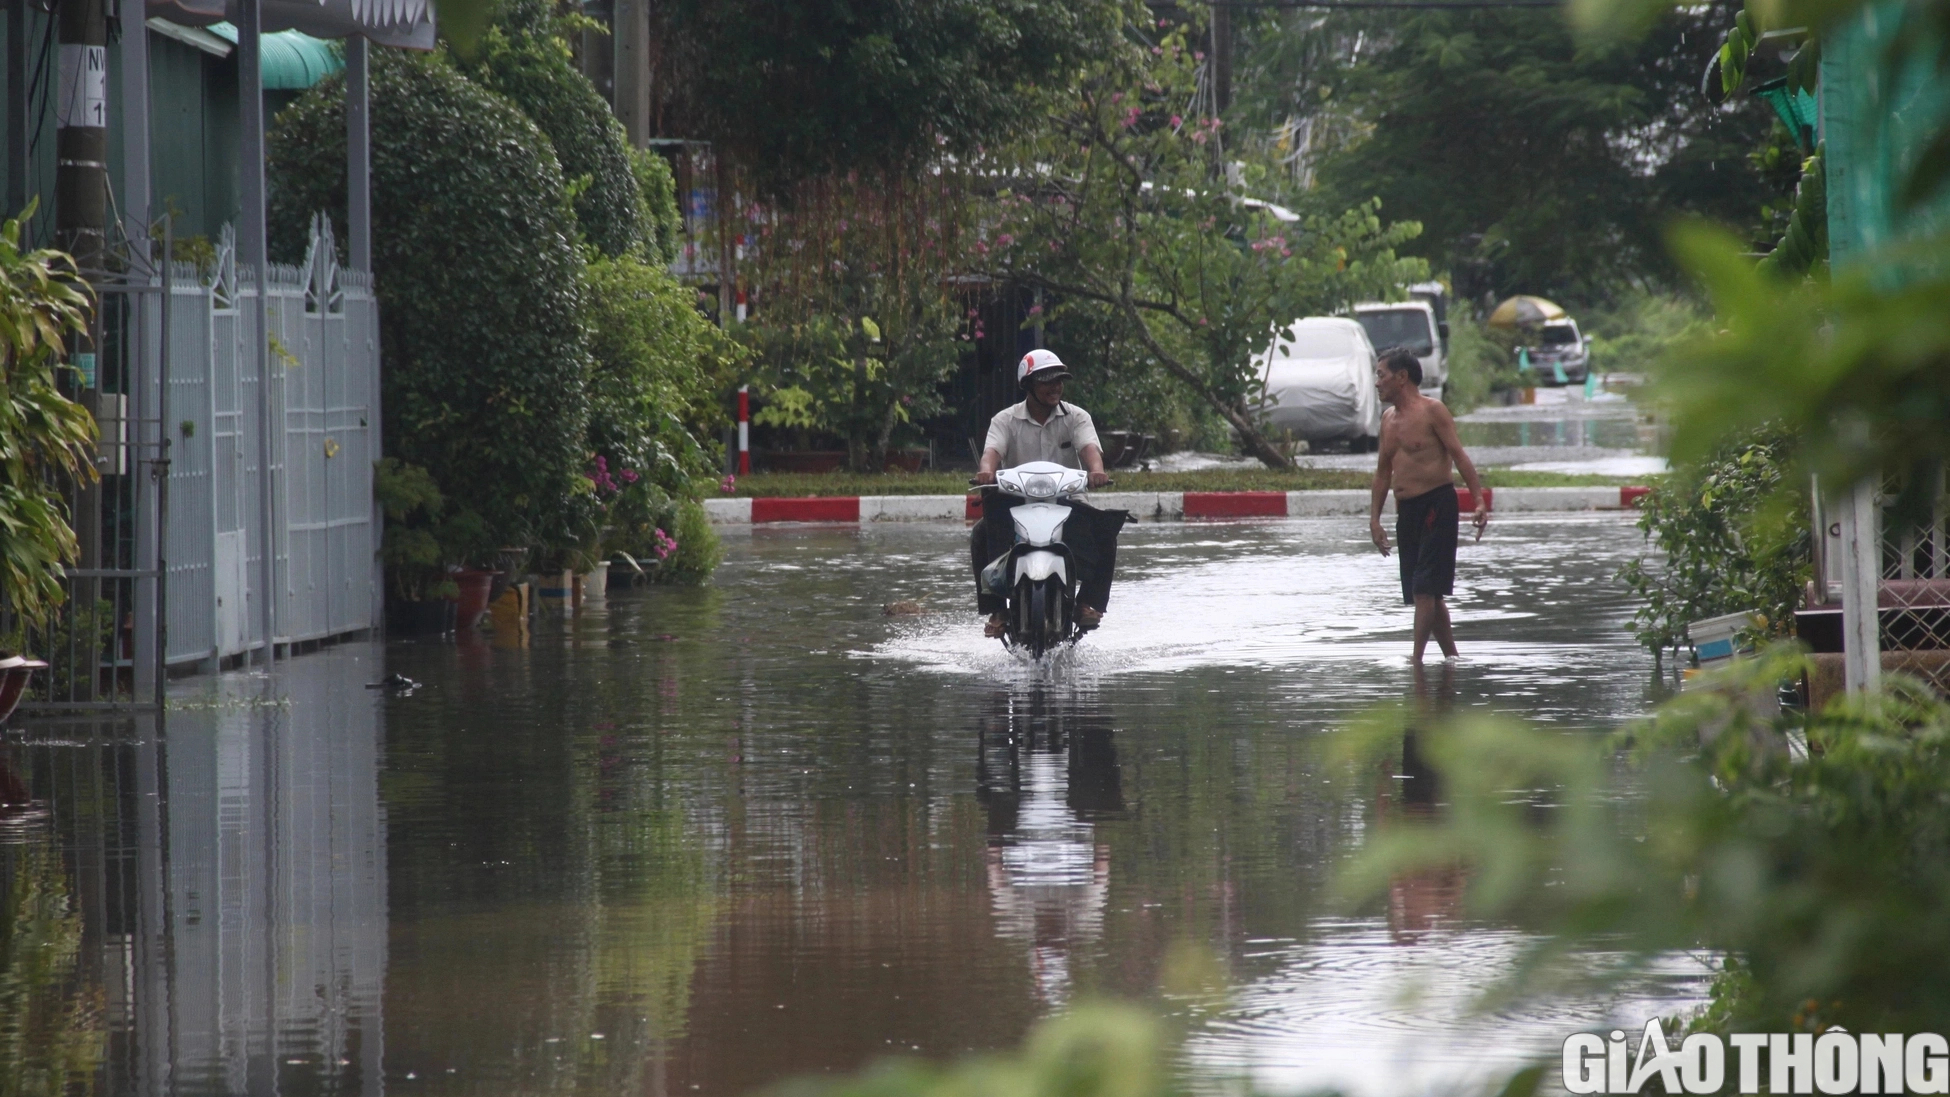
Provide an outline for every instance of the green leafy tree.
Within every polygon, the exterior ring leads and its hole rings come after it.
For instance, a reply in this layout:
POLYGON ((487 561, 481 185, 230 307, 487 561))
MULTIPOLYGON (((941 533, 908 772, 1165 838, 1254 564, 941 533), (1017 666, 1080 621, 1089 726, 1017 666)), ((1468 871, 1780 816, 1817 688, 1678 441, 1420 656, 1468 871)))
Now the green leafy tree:
POLYGON ((1745 223, 1778 189, 1746 156, 1768 135, 1772 116, 1764 105, 1744 99, 1724 108, 1698 94, 1700 74, 1713 55, 1731 8, 1717 3, 1665 13, 1635 42, 1580 42, 1557 10, 1532 10, 1294 13, 1258 34, 1242 70, 1238 112, 1248 123, 1280 132, 1290 155, 1342 206, 1378 196, 1390 215, 1422 222, 1425 235, 1408 249, 1455 275, 1463 297, 1539 292, 1575 300, 1603 299, 1635 279, 1672 276, 1659 235, 1666 219, 1683 211, 1745 223))
POLYGON ((947 169, 923 179, 865 172, 801 182, 779 206, 753 206, 742 218, 757 225, 758 251, 746 272, 758 294, 759 310, 740 335, 760 365, 759 389, 768 403, 754 419, 762 425, 835 435, 845 443, 853 469, 877 468, 904 430, 944 409, 938 387, 955 369, 968 324, 951 278, 968 255, 971 179, 947 169))
POLYGON ((1053 107, 1046 126, 1006 152, 1013 185, 996 198, 988 242, 975 244, 981 263, 996 275, 1045 289, 1058 298, 1053 321, 1080 310, 1100 311, 1190 395, 1208 405, 1236 431, 1248 452, 1276 469, 1291 463, 1262 433, 1253 411, 1261 386, 1254 360, 1292 320, 1392 294, 1428 273, 1424 261, 1399 258, 1394 250, 1420 231, 1412 222, 1384 226, 1372 201, 1343 211, 1283 212, 1248 197, 1255 187, 1276 185, 1263 163, 1247 162, 1239 183, 1228 182, 1221 168, 1221 120, 1180 113, 1195 89, 1197 58, 1176 29, 1150 51, 1129 43, 1093 63, 1053 107))
POLYGON ((478 84, 507 98, 520 108, 549 139, 569 187, 582 236, 605 256, 621 255, 639 248, 647 235, 637 177, 623 129, 599 93, 573 63, 568 37, 588 21, 562 17, 548 0, 504 0, 474 59, 461 62, 464 71, 478 84))
POLYGON ((39 625, 64 601, 63 568, 78 558, 78 546, 62 499, 63 484, 94 478, 92 455, 97 426, 85 408, 61 395, 57 382, 69 338, 85 334, 94 301, 87 285, 78 278, 71 256, 50 249, 26 250, 21 246, 21 221, 32 216, 32 206, 23 215, 0 224, 0 588, 8 609, 39 625))
POLYGON ((1016 126, 1034 121, 1039 88, 1057 85, 1115 39, 1121 7, 1112 0, 841 0, 785 4, 761 0, 682 0, 659 6, 667 60, 660 74, 676 133, 709 138, 766 194, 777 194, 801 181, 856 170, 910 170, 948 153, 969 154, 1016 126))
MULTIPOLYGON (((449 519, 462 509, 476 512, 494 544, 564 544, 571 539, 586 493, 589 352, 583 318, 583 260, 559 166, 546 138, 516 106, 468 81, 442 57, 376 50, 371 77, 373 151, 374 263, 381 308, 385 452, 427 471, 445 497, 449 519)), ((343 214, 344 172, 343 92, 334 79, 320 84, 279 115, 270 140, 273 238, 285 254, 297 254, 312 210, 343 214)))

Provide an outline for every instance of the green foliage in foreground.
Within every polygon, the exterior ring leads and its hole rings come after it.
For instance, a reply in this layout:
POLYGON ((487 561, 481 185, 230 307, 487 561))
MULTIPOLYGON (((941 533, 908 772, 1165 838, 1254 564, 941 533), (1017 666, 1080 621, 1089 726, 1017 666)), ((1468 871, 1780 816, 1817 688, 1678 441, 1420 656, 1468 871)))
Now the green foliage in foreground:
POLYGON ((62 496, 68 483, 96 475, 90 458, 97 427, 85 408, 61 395, 56 383, 68 339, 85 333, 93 303, 87 285, 78 278, 71 256, 50 249, 22 250, 21 221, 32 216, 33 208, 0 226, 0 591, 12 611, 38 624, 66 599, 61 583, 62 568, 76 559, 79 551, 62 496))
POLYGON ((1786 635, 1812 567, 1810 518, 1806 493, 1789 489, 1792 440, 1778 430, 1760 432, 1730 444, 1708 460, 1665 476, 1641 503, 1640 526, 1654 552, 1626 564, 1620 576, 1642 603, 1633 620, 1633 632, 1655 656, 1684 642, 1687 622, 1734 612, 1759 611, 1765 634, 1786 635))
MULTIPOLYGON (((1172 473, 1114 470, 1112 491, 1227 491, 1366 490, 1372 483, 1372 473, 1355 470, 1235 468, 1172 473)), ((969 491, 968 471, 944 471, 940 472, 864 474, 837 473, 757 473, 735 478, 733 495, 779 497, 874 495, 934 495, 961 494, 969 491)), ((1486 487, 1610 486, 1641 482, 1645 479, 1487 469, 1481 471, 1486 487)))
MULTIPOLYGON (((1768 715, 1779 683, 1805 671, 1805 658, 1785 646, 1705 678, 1627 734, 1641 796, 1620 796, 1611 768, 1615 743, 1602 744, 1495 718, 1466 719, 1417 738, 1439 778, 1448 809, 1429 822, 1405 821, 1381 833, 1357 860, 1347 882, 1355 895, 1381 895, 1393 873, 1461 864, 1471 880, 1467 903, 1474 914, 1539 923, 1550 933, 1517 978, 1535 974, 1569 951, 1619 950, 1642 959, 1677 949, 1710 950, 1733 958, 1708 1021, 1731 1031, 1815 1031, 1832 1024, 1857 1032, 1941 1032, 1950 1022, 1950 924, 1941 914, 1950 904, 1950 705, 1917 681, 1894 677, 1882 692, 1838 699, 1817 715, 1768 715)), ((1376 721, 1349 739, 1354 753, 1378 758, 1399 744, 1403 721, 1376 721)))
POLYGON ((1721 333, 1685 344, 1663 360, 1657 377, 1658 394, 1673 407, 1672 454, 1677 462, 1696 461, 1717 449, 1730 434, 1772 423, 1799 439, 1800 464, 1830 485, 1846 485, 1875 473, 1911 473, 1905 481, 1919 489, 1934 482, 1934 472, 1950 460, 1950 308, 1950 275, 1943 263, 1950 238, 1940 237, 1885 249, 1838 272, 1830 284, 1758 271, 1737 241, 1720 230, 1692 224, 1674 232, 1673 243, 1681 262, 1703 281, 1721 318, 1721 333))

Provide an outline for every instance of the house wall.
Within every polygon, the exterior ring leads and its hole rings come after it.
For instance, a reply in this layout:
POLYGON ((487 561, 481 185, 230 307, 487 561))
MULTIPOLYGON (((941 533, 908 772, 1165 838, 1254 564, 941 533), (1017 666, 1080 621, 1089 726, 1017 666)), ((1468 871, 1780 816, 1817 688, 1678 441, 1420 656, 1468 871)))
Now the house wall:
POLYGON ((155 214, 173 213, 175 234, 180 239, 198 237, 214 242, 224 225, 235 222, 242 212, 239 185, 240 111, 236 54, 223 59, 153 33, 150 38, 153 207, 155 214))

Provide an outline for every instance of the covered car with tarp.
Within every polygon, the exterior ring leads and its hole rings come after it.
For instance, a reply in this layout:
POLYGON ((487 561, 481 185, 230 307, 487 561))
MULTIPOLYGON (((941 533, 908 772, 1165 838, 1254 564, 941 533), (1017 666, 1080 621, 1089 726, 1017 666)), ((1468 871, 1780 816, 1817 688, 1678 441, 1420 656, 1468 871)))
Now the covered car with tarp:
POLYGON ((1269 428, 1306 440, 1310 446, 1346 442, 1356 451, 1374 450, 1379 437, 1381 409, 1375 378, 1375 351, 1362 326, 1353 319, 1338 317, 1313 317, 1300 320, 1275 338, 1257 363, 1265 392, 1258 414, 1269 428))

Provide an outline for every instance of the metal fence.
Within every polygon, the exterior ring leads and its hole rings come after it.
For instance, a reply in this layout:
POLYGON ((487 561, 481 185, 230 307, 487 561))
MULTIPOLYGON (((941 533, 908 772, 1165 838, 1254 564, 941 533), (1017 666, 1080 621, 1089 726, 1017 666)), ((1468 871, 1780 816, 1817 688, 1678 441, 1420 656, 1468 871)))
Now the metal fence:
POLYGON ((374 555, 377 549, 371 470, 378 451, 378 314, 367 274, 339 269, 328 222, 316 221, 306 261, 301 267, 272 266, 263 307, 253 279, 240 276, 233 244, 226 234, 213 273, 200 279, 194 269, 178 263, 170 290, 172 361, 207 363, 207 369, 173 371, 168 387, 173 455, 169 479, 167 660, 171 665, 211 662, 263 647, 265 615, 259 599, 267 529, 272 540, 275 642, 284 646, 368 629, 377 623, 374 555), (269 323, 270 393, 261 392, 255 357, 260 322, 269 323), (272 420, 269 460, 271 514, 266 522, 261 420, 267 406, 272 420))
POLYGON ((30 627, 0 607, 0 636, 14 635, 23 652, 53 665, 37 676, 24 703, 35 710, 98 709, 154 704, 165 667, 213 669, 225 659, 264 649, 267 624, 278 647, 342 636, 377 626, 380 614, 372 476, 379 438, 378 312, 368 274, 339 269, 329 221, 316 217, 303 265, 270 267, 263 290, 239 263, 227 228, 211 265, 130 263, 121 275, 93 279, 101 300, 90 342, 96 350, 77 354, 78 394, 101 426, 97 483, 73 487, 68 501, 83 557, 65 578, 68 601, 46 626, 30 627), (260 345, 268 366, 268 393, 260 382, 260 345))
MULTIPOLYGON (((1885 478, 1881 492, 1868 493, 1874 504, 1870 521, 1878 546, 1875 591, 1881 651, 1950 651, 1950 493, 1941 469, 1917 496, 1925 501, 1921 507, 1898 505, 1905 486, 1898 477, 1885 478)), ((1842 507, 1815 492, 1816 570, 1821 579, 1819 602, 1840 606, 1846 577, 1842 507)))

